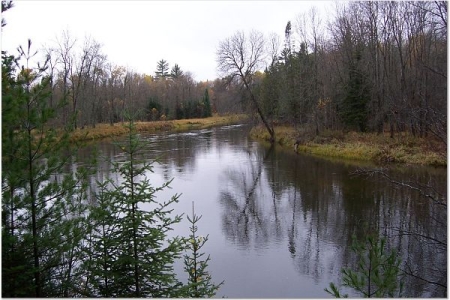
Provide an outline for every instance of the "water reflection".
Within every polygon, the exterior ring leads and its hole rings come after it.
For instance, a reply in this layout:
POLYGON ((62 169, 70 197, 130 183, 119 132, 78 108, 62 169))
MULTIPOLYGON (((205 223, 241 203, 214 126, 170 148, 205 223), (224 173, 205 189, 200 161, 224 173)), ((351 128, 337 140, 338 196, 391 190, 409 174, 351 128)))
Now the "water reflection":
MULTIPOLYGON (((247 161, 237 166, 233 166, 224 171, 222 181, 227 188, 220 192, 220 201, 223 210, 222 217, 222 221, 223 231, 227 238, 241 247, 247 248, 251 246, 258 248, 264 248, 269 242, 270 237, 278 237, 278 234, 269 234, 268 230, 272 221, 269 216, 265 214, 261 199, 264 197, 264 191, 260 185, 260 180, 263 168, 263 163, 273 150, 273 146, 266 151, 263 158, 259 157, 259 152, 249 148, 247 152, 247 161)), ((276 216, 274 221, 277 222, 276 216)))
MULTIPOLYGON (((189 212, 193 200, 199 213, 204 215, 205 227, 211 242, 207 247, 212 259, 210 266, 217 281, 226 280, 218 296, 239 297, 328 297, 323 290, 331 281, 338 282, 341 268, 355 265, 357 259, 351 250, 351 238, 354 234, 361 237, 365 234, 364 224, 389 239, 388 246, 399 251, 405 263, 402 267, 431 282, 410 276, 404 278, 407 297, 446 297, 447 259, 446 253, 447 229, 447 210, 422 195, 416 190, 393 184, 381 176, 351 176, 357 167, 346 163, 326 160, 263 145, 247 138, 248 128, 241 126, 230 126, 184 133, 167 133, 141 136, 149 142, 142 158, 152 160, 157 157, 160 162, 152 179, 161 182, 174 178, 173 190, 161 196, 168 198, 176 192, 183 193, 177 213, 189 212)), ((433 186, 446 200, 446 169, 400 167, 389 172, 389 176, 401 182, 411 181, 433 186)), ((97 143, 99 153, 112 160, 122 160, 120 150, 107 142, 97 143)), ((91 181, 113 176, 107 163, 100 162, 100 168, 91 181)), ((185 228, 178 228, 176 233, 185 235, 185 228)))
MULTIPOLYGON (((349 174, 357 167, 349 167, 339 163, 332 163, 316 158, 300 155, 292 155, 284 151, 276 151, 272 148, 267 148, 257 152, 248 153, 248 162, 228 169, 223 177, 225 187, 221 191, 220 200, 223 211, 222 216, 223 231, 227 238, 241 247, 265 248, 268 244, 279 243, 286 239, 286 249, 299 273, 312 278, 318 284, 331 277, 336 282, 342 267, 355 266, 357 259, 351 250, 351 241, 353 234, 360 238, 365 234, 368 227, 389 238, 388 246, 397 250, 405 262, 403 268, 414 275, 405 277, 406 295, 416 297, 426 296, 433 297, 446 295, 446 281, 447 267, 446 250, 447 230, 446 207, 440 207, 413 189, 393 185, 379 176, 369 178, 349 174), (429 281, 420 280, 418 276, 429 281)), ((405 174, 414 181, 428 183, 432 181, 434 187, 445 191, 445 177, 436 176, 424 169, 414 169, 414 173, 405 174)), ((276 256, 268 258, 276 260, 276 256)))

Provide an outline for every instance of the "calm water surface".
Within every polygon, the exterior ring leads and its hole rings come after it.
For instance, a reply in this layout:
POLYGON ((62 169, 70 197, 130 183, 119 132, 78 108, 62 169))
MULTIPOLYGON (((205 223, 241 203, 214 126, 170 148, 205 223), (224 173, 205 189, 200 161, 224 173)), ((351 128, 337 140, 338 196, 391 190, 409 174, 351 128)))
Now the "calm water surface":
MULTIPOLYGON (((209 240, 203 249, 211 258, 209 269, 215 283, 226 281, 216 296, 247 298, 292 298, 331 297, 324 290, 331 282, 340 283, 340 268, 356 266, 356 258, 350 249, 352 235, 364 236, 363 225, 367 223, 382 235, 389 237, 388 247, 399 250, 405 268, 410 268, 428 280, 447 286, 447 209, 434 203, 414 190, 393 185, 378 177, 355 176, 351 174, 359 167, 372 167, 333 161, 295 153, 289 149, 273 148, 248 138, 249 126, 237 125, 180 133, 164 133, 140 136, 149 143, 143 155, 150 160, 159 157, 159 163, 154 165, 154 173, 147 174, 155 187, 173 178, 172 189, 160 192, 157 197, 162 201, 168 199, 176 193, 181 193, 180 202, 174 206, 176 213, 191 214, 193 201, 196 214, 203 216, 198 225, 200 235, 209 235, 209 240), (435 242, 422 237, 432 237, 435 242)), ((399 182, 417 181, 432 186, 446 198, 446 169, 398 167, 388 173, 399 182)), ((405 296, 420 297, 446 297, 446 288, 409 277, 404 277, 405 296)), ((107 141, 96 143, 100 155, 110 160, 124 160, 123 153, 107 141)), ((94 179, 117 178, 117 174, 110 174, 108 163, 102 163, 94 179)), ((189 232, 189 223, 184 219, 174 229, 173 234, 187 236, 189 232)), ((181 279, 185 279, 181 262, 176 267, 181 279)))

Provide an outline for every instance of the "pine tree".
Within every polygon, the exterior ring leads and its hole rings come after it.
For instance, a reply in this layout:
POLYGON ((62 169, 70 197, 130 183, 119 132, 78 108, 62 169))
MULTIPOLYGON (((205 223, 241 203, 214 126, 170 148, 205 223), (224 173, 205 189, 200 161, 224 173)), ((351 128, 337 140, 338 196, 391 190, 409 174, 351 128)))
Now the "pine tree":
POLYGON ((31 53, 31 41, 28 41, 28 46, 25 50, 19 46, 19 58, 12 57, 2 52, 2 154, 2 206, 3 212, 2 227, 2 295, 8 297, 22 296, 31 297, 43 297, 70 296, 70 284, 78 257, 76 249, 80 246, 82 236, 80 230, 85 206, 83 202, 86 176, 85 172, 65 172, 65 166, 69 164, 73 153, 68 144, 68 135, 62 132, 57 132, 47 125, 55 116, 55 109, 48 107, 49 91, 49 77, 45 76, 47 62, 34 68, 29 67, 30 60, 36 53, 31 53), (19 59, 23 59, 26 65, 19 65, 19 59))
POLYGON ((85 245, 84 249, 85 259, 81 267, 86 280, 79 285, 78 291, 80 295, 88 297, 118 297, 117 290, 117 283, 114 279, 113 266, 114 261, 117 257, 118 246, 114 244, 118 225, 118 212, 116 211, 112 201, 113 200, 112 193, 109 189, 112 185, 111 181, 108 179, 102 182, 97 182, 97 190, 94 202, 89 209, 88 224, 85 245))
POLYGON ((203 112, 203 116, 201 117, 211 117, 212 115, 211 108, 211 104, 210 102, 208 89, 205 89, 205 91, 203 101, 203 107, 204 105, 203 112))
POLYGON ((187 241, 187 250, 191 253, 184 255, 184 267, 189 276, 188 279, 187 291, 185 297, 199 298, 202 297, 211 297, 215 296, 216 292, 224 282, 217 285, 211 282, 211 277, 207 269, 210 256, 208 255, 206 259, 202 260, 204 253, 201 252, 201 249, 208 240, 209 235, 205 236, 197 236, 198 229, 197 224, 201 217, 196 215, 194 209, 194 203, 192 203, 192 217, 186 216, 191 225, 190 228, 191 233, 187 241))
POLYGON ((166 202, 157 201, 155 197, 157 192, 169 187, 170 181, 158 187, 153 187, 146 175, 153 170, 152 163, 140 159, 141 152, 145 144, 136 133, 135 126, 130 117, 127 125, 128 135, 124 142, 116 142, 117 146, 126 154, 127 158, 125 162, 113 162, 113 172, 118 173, 121 179, 117 182, 109 180, 99 184, 99 190, 96 207, 91 210, 90 218, 94 229, 90 235, 89 247, 86 252, 89 258, 84 264, 89 282, 86 294, 90 296, 115 297, 174 297, 179 295, 182 284, 177 280, 173 268, 173 261, 180 257, 183 249, 182 239, 177 237, 172 239, 167 238, 167 233, 175 223, 180 222, 181 216, 172 216, 171 205, 177 202, 179 196, 175 195, 166 202))
MULTIPOLYGON (((365 238, 363 242, 358 242, 355 236, 353 242, 352 249, 354 253, 358 255, 358 262, 356 268, 346 268, 342 269, 343 279, 343 286, 349 287, 355 290, 361 296, 368 298, 374 297, 378 298, 387 297, 397 297, 401 296, 402 286, 400 279, 401 272, 399 268, 400 261, 395 251, 388 252, 385 248, 387 241, 383 238, 378 238, 372 234, 368 234, 365 238)), ((330 290, 326 288, 325 291, 337 298, 348 297, 348 295, 342 295, 335 283, 330 283, 330 290)))
POLYGON ((161 59, 157 64, 157 69, 155 73, 157 79, 163 78, 164 79, 168 77, 169 75, 168 70, 169 72, 169 66, 168 62, 163 59, 161 59))
POLYGON ((22 160, 16 160, 17 154, 22 146, 16 134, 20 125, 18 118, 23 107, 19 96, 23 90, 15 78, 17 59, 2 50, 2 297, 24 297, 34 295, 34 290, 32 285, 33 279, 33 275, 32 268, 33 262, 29 246, 24 242, 24 237, 21 233, 22 223, 19 218, 21 209, 23 208, 23 200, 19 193, 23 190, 25 183, 23 176, 23 171, 26 166, 22 160))
POLYGON ((175 64, 173 68, 171 70, 171 75, 170 73, 171 78, 176 79, 180 78, 184 73, 181 69, 178 64, 175 64))
POLYGON ((361 55, 361 50, 357 50, 354 59, 350 64, 349 69, 349 75, 346 90, 346 94, 340 109, 340 115, 344 123, 348 126, 358 128, 361 132, 365 132, 367 128, 368 113, 367 104, 370 99, 370 94, 367 85, 365 75, 360 66, 362 58, 361 55))

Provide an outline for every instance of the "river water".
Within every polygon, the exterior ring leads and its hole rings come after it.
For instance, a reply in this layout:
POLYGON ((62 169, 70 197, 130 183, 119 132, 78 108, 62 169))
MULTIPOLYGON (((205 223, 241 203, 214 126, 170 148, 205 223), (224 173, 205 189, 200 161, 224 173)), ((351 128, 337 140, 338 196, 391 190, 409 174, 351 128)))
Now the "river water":
MULTIPOLYGON (((153 173, 147 174, 155 187, 173 178, 171 188, 157 193, 157 199, 167 200, 176 193, 182 194, 179 202, 174 207, 176 213, 191 214, 194 201, 196 215, 203 215, 198 224, 198 234, 210 237, 203 250, 212 257, 208 267, 215 284, 225 280, 216 297, 243 298, 315 298, 331 297, 324 290, 332 282, 339 284, 341 280, 341 269, 356 266, 357 257, 351 250, 352 236, 363 237, 369 228, 388 238, 387 247, 399 251, 403 267, 434 285, 411 275, 401 279, 404 284, 403 295, 411 297, 446 297, 447 271, 447 207, 434 202, 431 197, 447 199, 447 170, 442 168, 396 166, 386 172, 392 180, 376 176, 357 176, 353 173, 360 168, 376 168, 371 163, 357 164, 346 161, 336 161, 296 153, 291 149, 283 149, 252 140, 248 136, 249 126, 235 125, 180 133, 169 132, 140 135, 148 143, 142 157, 151 160, 158 159, 153 173), (417 190, 404 185, 416 187, 418 183, 430 197, 424 196, 417 190), (434 190, 424 188, 430 185, 434 190)), ((95 144, 101 156, 110 160, 124 160, 123 152, 109 141, 102 141, 95 144)), ((103 161, 92 180, 110 177, 118 181, 117 174, 109 173, 110 165, 103 161)), ((189 224, 184 217, 182 222, 174 227, 173 235, 189 236, 189 224)), ((175 265, 181 279, 185 279, 181 262, 175 265)), ((352 296, 357 296, 351 290, 342 289, 352 296)), ((92 147, 88 147, 80 154, 87 154, 92 147)))

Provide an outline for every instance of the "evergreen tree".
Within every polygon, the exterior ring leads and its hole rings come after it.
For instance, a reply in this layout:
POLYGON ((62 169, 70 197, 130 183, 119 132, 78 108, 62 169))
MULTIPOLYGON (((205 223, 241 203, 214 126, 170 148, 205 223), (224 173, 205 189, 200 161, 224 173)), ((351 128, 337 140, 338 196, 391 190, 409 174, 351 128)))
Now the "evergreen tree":
POLYGON ((261 86, 261 96, 260 94, 261 101, 261 105, 263 112, 267 115, 268 119, 272 120, 277 119, 281 120, 283 115, 280 115, 280 108, 279 110, 280 102, 280 90, 281 84, 280 75, 281 77, 280 64, 278 63, 273 63, 269 68, 265 70, 265 75, 263 78, 261 86))
MULTIPOLYGON (((402 286, 400 279, 401 272, 399 268, 400 261, 395 251, 387 252, 385 248, 386 239, 382 238, 380 239, 373 235, 368 235, 363 242, 358 242, 354 236, 353 241, 352 250, 358 257, 358 264, 354 269, 348 268, 342 269, 343 279, 343 286, 352 288, 362 296, 366 298, 377 297, 375 298, 390 297, 397 297, 401 296, 402 286)), ((348 295, 342 295, 335 283, 330 283, 330 289, 324 290, 337 298, 344 297, 348 297, 348 295)))
POLYGON ((152 187, 145 173, 152 171, 152 165, 146 162, 140 163, 138 155, 144 145, 136 134, 133 122, 129 120, 128 129, 129 134, 126 142, 120 145, 128 157, 128 161, 124 163, 114 163, 114 169, 122 176, 123 182, 115 188, 114 201, 120 215, 119 220, 120 228, 118 233, 119 255, 115 263, 119 275, 117 279, 122 286, 121 295, 127 297, 133 296, 138 297, 172 297, 174 291, 179 284, 173 271, 173 262, 179 255, 182 249, 181 239, 166 240, 167 231, 171 230, 171 226, 181 220, 180 216, 170 217, 171 210, 169 206, 178 201, 178 195, 173 196, 169 201, 160 203, 155 200, 155 192, 168 187, 170 182, 164 184, 156 189, 152 187), (142 208, 143 204, 152 205, 152 208, 142 208))
POLYGON ((108 189, 113 185, 111 181, 108 179, 103 182, 97 182, 97 190, 95 200, 90 208, 89 217, 89 227, 88 227, 84 251, 86 259, 84 261, 82 267, 85 277, 85 281, 79 286, 78 291, 82 296, 91 297, 117 297, 121 295, 118 293, 119 285, 114 278, 114 262, 117 257, 118 246, 114 243, 118 225, 118 214, 113 204, 112 192, 108 189))
POLYGON ((212 115, 211 108, 211 104, 210 102, 208 89, 205 89, 204 97, 203 100, 203 104, 204 108, 203 109, 203 113, 202 117, 211 117, 212 115))
POLYGON ((346 89, 346 95, 342 102, 342 105, 340 109, 340 115, 344 123, 348 126, 358 128, 360 131, 365 132, 367 128, 368 113, 367 104, 370 99, 370 94, 367 86, 364 72, 361 69, 360 64, 362 59, 361 54, 361 50, 357 50, 354 59, 350 64, 349 69, 349 74, 346 89))
POLYGON ((168 77, 169 76, 168 69, 169 71, 169 66, 168 62, 163 59, 161 59, 157 64, 157 69, 155 73, 157 79, 163 78, 164 79, 168 77))
POLYGON ((173 68, 171 70, 171 75, 170 73, 171 78, 176 79, 180 78, 184 73, 181 69, 178 64, 175 64, 173 68))
POLYGON ((9 56, 6 52, 2 51, 2 297, 24 297, 32 295, 34 291, 32 287, 33 275, 31 267, 33 263, 29 249, 25 243, 23 236, 18 231, 20 227, 18 223, 19 205, 23 206, 22 201, 17 194, 23 187, 25 183, 21 175, 21 171, 26 166, 20 161, 14 162, 16 153, 20 148, 20 144, 15 135, 16 126, 19 126, 16 118, 20 115, 21 106, 19 102, 15 100, 17 94, 19 94, 21 89, 15 78, 15 70, 16 58, 9 56))
POLYGON ((93 223, 89 242, 92 247, 88 248, 86 252, 89 259, 84 265, 89 281, 88 295, 107 297, 174 297, 179 295, 182 285, 176 278, 173 268, 173 261, 180 257, 183 249, 182 238, 167 239, 167 233, 173 225, 181 220, 181 216, 172 216, 171 205, 178 201, 178 194, 165 202, 155 200, 155 194, 159 191, 168 187, 170 181, 156 188, 151 185, 147 176, 147 172, 152 172, 152 163, 144 162, 140 157, 144 144, 136 133, 135 126, 131 119, 127 125, 128 135, 125 141, 116 144, 125 152, 127 158, 125 162, 113 162, 113 171, 119 174, 121 178, 119 182, 105 181, 99 185, 100 192, 97 196, 97 206, 92 209, 90 216, 93 223))
POLYGON ((158 98, 156 97, 150 97, 148 102, 147 109, 147 119, 152 121, 156 121, 159 120, 160 117, 163 112, 163 109, 158 98))
POLYGON ((55 109, 48 107, 49 93, 49 78, 45 76, 47 62, 34 68, 29 67, 29 62, 36 53, 31 53, 31 41, 28 41, 28 49, 18 48, 21 56, 17 59, 2 52, 2 214, 2 295, 6 297, 24 296, 29 297, 42 297, 71 296, 70 282, 74 274, 76 262, 80 259, 76 250, 80 245, 82 221, 85 207, 84 203, 86 183, 86 173, 73 170, 67 173, 65 167, 73 156, 68 143, 68 134, 61 132, 57 132, 47 125, 55 116, 55 109), (18 65, 20 57, 25 61, 25 65, 18 65))
POLYGON ((191 253, 184 255, 184 259, 185 271, 189 274, 187 289, 187 293, 184 297, 198 298, 207 296, 212 298, 223 283, 223 282, 217 285, 211 282, 211 277, 207 269, 210 256, 208 255, 206 259, 202 260, 204 253, 201 252, 201 249, 208 240, 208 235, 205 237, 201 236, 197 236, 197 223, 202 217, 196 215, 194 209, 194 202, 193 205, 192 217, 186 216, 191 225, 190 228, 191 233, 187 241, 187 250, 191 253))
MULTIPOLYGON (((11 0, 7 1, 6 0, 2 0, 1 5, 1 10, 2 14, 13 7, 14 6, 12 1, 11 0)), ((1 23, 1 27, 4 28, 2 27, 6 26, 6 21, 2 16, 1 23)))

